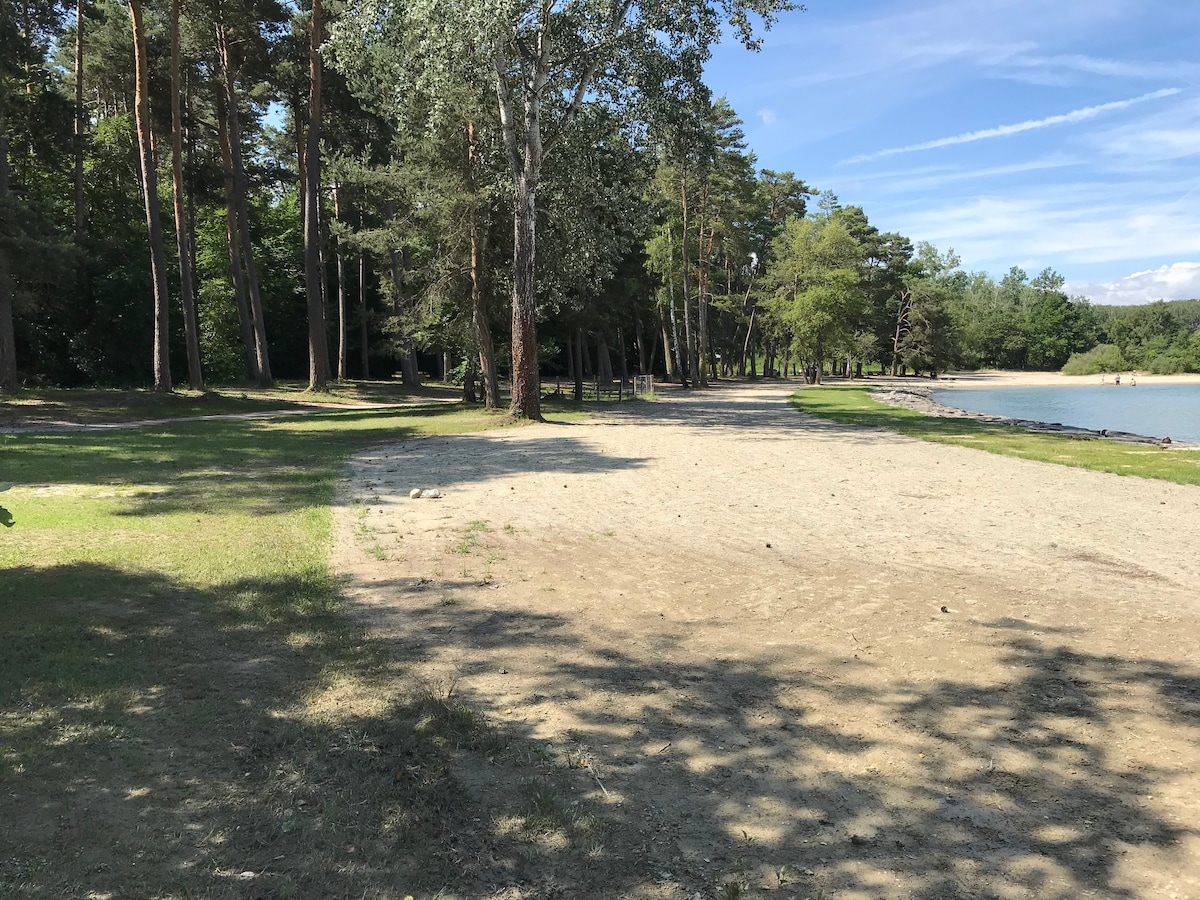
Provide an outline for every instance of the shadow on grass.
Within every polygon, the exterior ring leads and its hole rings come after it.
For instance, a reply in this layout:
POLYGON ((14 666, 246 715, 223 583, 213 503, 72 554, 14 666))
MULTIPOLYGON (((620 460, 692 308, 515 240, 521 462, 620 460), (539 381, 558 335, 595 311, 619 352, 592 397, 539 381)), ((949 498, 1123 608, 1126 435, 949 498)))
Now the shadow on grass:
POLYGON ((149 490, 126 497, 129 502, 122 515, 150 515, 215 509, 260 514, 291 510, 329 502, 337 469, 347 453, 363 446, 437 431, 443 421, 447 430, 493 427, 498 416, 440 404, 401 410, 331 411, 294 420, 178 423, 163 427, 100 433, 59 433, 28 435, 0 435, 5 476, 17 485, 77 484, 145 487, 149 490))
POLYGON ((26 426, 59 423, 105 423, 160 418, 200 416, 258 412, 293 407, 296 402, 281 398, 250 397, 227 392, 183 393, 163 394, 145 390, 91 389, 29 389, 0 401, 0 425, 26 426))
POLYGON ((411 609, 386 641, 365 636, 340 612, 335 587, 325 579, 243 580, 205 593, 163 577, 84 564, 8 571, 0 584, 1 652, 0 887, 6 896, 161 895, 214 897, 491 895, 509 888, 512 897, 745 895, 765 891, 762 872, 789 872, 796 897, 855 889, 930 898, 995 892, 1001 896, 1136 896, 1117 873, 1124 849, 1154 847, 1168 859, 1197 828, 1164 820, 1145 798, 1181 765, 1158 757, 1133 770, 1115 764, 1100 734, 1131 700, 1129 686, 1144 691, 1149 713, 1189 731, 1200 727, 1200 681, 1195 673, 1163 662, 1078 653, 1019 634, 1002 653, 1011 676, 986 688, 974 683, 898 684, 885 695, 868 684, 869 664, 812 649, 804 672, 768 656, 666 663, 658 651, 613 646, 559 616, 431 603, 411 609), (479 710, 488 698, 459 695, 452 682, 421 686, 418 668, 436 652, 472 652, 482 646, 545 659, 524 702, 559 704, 577 721, 558 748, 534 740, 525 723, 491 726, 479 710), (892 723, 873 739, 854 732, 852 709, 892 723), (894 761, 912 758, 914 745, 926 748, 930 772, 916 779, 894 761), (846 722, 813 720, 816 702, 848 711, 846 722), (585 754, 621 802, 604 802, 585 754), (770 832, 744 835, 745 823, 766 813, 770 832), (575 702, 587 696, 620 698, 618 703, 575 702))

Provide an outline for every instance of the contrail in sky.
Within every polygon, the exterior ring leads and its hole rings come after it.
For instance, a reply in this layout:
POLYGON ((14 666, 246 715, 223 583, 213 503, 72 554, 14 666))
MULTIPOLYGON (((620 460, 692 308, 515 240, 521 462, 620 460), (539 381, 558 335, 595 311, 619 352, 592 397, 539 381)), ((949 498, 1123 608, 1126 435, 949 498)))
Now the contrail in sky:
POLYGON ((1182 92, 1181 88, 1170 88, 1160 90, 1131 99, 1097 105, 1054 116, 965 133, 901 147, 886 149, 852 157, 842 161, 839 165, 863 162, 900 154, 962 144, 1034 130, 1055 125, 1084 121, 1106 112, 1125 108, 1146 101, 1165 98, 1182 92))

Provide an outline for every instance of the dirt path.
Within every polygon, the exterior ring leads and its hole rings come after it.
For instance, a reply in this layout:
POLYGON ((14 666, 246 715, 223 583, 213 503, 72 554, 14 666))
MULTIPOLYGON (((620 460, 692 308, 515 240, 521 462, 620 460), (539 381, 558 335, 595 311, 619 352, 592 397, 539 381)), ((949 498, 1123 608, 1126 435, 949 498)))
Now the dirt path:
MULTIPOLYGON (((583 855, 533 842, 516 867, 490 871, 488 858, 465 863, 474 885, 508 886, 505 896, 826 897, 1200 897, 1200 489, 1051 466, 819 422, 790 409, 783 386, 736 386, 616 408, 582 425, 550 425, 400 443, 355 457, 338 515, 337 564, 379 635, 437 684, 457 683, 457 693, 570 771, 573 798, 612 824, 583 855), (412 487, 441 487, 443 500, 409 500, 412 487)), ((489 791, 487 771, 458 772, 468 791, 489 791)), ((450 880, 444 897, 484 895, 450 880)))

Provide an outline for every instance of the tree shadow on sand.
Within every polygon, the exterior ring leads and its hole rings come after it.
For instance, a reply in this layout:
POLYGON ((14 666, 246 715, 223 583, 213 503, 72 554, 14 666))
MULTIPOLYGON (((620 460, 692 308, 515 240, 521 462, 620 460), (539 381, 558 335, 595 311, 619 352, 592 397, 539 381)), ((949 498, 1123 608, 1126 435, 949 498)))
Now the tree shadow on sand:
MULTIPOLYGON (((1010 677, 984 688, 974 683, 899 684, 884 694, 866 684, 870 664, 813 651, 801 671, 769 656, 665 662, 659 652, 612 645, 560 617, 422 600, 397 617, 388 633, 368 636, 347 619, 327 583, 246 580, 205 593, 157 576, 82 564, 5 572, 0 598, 5 627, 0 665, 3 706, 0 885, 7 896, 278 896, 647 897, 827 895, 1133 897, 1118 868, 1124 851, 1152 848, 1184 870, 1178 847, 1197 828, 1164 819, 1146 798, 1166 779, 1185 776, 1186 761, 1148 757, 1136 769, 1118 764, 1104 740, 1129 703, 1190 734, 1200 725, 1200 676, 1171 663, 1072 652, 1020 634, 1003 650, 1010 677), (546 663, 525 676, 521 714, 494 713, 493 698, 427 675, 430 663, 457 649, 467 655, 516 649, 539 651, 546 663), (536 711, 548 703, 569 710, 575 724, 552 744, 536 733, 536 711), (890 725, 868 738, 855 722, 866 713, 890 725), (838 721, 812 714, 833 704, 838 721)), ((458 674, 466 684, 482 664, 477 660, 458 674)))

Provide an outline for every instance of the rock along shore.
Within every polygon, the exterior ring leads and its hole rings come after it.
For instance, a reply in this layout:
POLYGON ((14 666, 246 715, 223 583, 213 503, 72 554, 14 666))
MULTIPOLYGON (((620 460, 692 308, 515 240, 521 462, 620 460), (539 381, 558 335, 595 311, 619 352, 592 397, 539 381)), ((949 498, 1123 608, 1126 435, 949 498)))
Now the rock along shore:
POLYGON ((887 405, 910 410, 931 416, 950 418, 967 418, 989 423, 1019 427, 1033 432, 1059 434, 1082 440, 1104 439, 1122 442, 1168 447, 1195 449, 1197 446, 1174 442, 1168 437, 1160 438, 1104 429, 1099 431, 1064 425, 974 412, 944 405, 933 400, 931 387, 914 386, 902 388, 881 388, 871 391, 872 398, 887 405))

